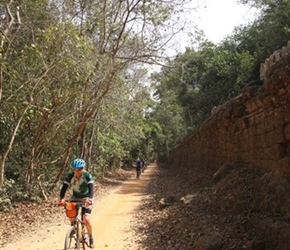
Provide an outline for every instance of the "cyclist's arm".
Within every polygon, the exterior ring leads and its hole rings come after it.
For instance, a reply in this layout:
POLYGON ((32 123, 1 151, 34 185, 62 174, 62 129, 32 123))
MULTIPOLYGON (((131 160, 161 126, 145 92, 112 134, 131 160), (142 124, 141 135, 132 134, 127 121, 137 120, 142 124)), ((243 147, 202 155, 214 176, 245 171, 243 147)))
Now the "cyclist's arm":
POLYGON ((89 183, 88 185, 89 191, 89 199, 93 199, 94 195, 94 184, 93 183, 89 183))
POLYGON ((60 192, 60 200, 63 200, 65 196, 66 191, 69 185, 66 183, 64 183, 60 192))

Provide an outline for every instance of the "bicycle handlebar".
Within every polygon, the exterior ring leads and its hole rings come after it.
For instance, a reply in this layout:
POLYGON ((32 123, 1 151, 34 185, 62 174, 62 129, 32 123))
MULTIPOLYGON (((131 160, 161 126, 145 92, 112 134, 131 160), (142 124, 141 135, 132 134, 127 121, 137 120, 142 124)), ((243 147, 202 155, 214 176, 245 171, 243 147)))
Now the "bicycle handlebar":
POLYGON ((75 203, 77 207, 82 207, 87 208, 91 205, 92 205, 92 203, 90 200, 91 204, 88 205, 86 205, 86 202, 80 201, 64 201, 62 205, 60 201, 58 205, 59 206, 63 206, 65 208, 67 203, 75 203))
POLYGON ((75 203, 77 207, 86 207, 84 202, 80 201, 65 201, 64 203, 64 207, 66 207, 66 204, 69 203, 75 203))

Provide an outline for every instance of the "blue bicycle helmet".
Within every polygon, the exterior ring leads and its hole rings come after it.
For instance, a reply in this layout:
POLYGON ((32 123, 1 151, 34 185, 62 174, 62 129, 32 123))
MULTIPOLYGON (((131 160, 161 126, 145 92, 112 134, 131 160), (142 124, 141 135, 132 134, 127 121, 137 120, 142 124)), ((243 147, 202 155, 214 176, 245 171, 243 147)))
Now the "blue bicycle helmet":
POLYGON ((80 169, 84 168, 86 164, 84 160, 79 158, 78 158, 74 160, 71 165, 74 169, 80 169))

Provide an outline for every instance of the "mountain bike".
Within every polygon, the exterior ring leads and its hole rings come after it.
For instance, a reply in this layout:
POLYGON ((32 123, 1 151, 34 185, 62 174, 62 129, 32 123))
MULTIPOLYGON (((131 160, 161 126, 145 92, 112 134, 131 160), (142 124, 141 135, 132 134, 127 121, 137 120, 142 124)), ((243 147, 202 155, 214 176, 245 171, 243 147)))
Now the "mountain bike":
POLYGON ((72 219, 70 228, 68 230, 65 239, 64 250, 68 250, 75 249, 79 250, 81 249, 85 250, 89 245, 88 239, 88 235, 86 231, 86 228, 83 221, 82 214, 79 209, 85 206, 83 202, 66 202, 64 206, 66 213, 67 216, 72 219))

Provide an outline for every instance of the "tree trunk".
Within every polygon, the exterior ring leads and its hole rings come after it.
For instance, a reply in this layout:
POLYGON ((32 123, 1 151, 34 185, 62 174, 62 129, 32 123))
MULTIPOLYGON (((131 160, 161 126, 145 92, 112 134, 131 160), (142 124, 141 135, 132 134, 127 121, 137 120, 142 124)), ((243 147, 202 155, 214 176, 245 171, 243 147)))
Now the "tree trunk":
POLYGON ((3 73, 2 64, 0 61, 0 101, 1 103, 2 96, 3 86, 2 88, 3 77, 3 73))
POLYGON ((6 149, 2 155, 0 157, 0 188, 3 186, 4 182, 4 176, 5 166, 5 162, 9 154, 12 149, 12 146, 15 139, 16 135, 17 132, 21 122, 23 118, 29 107, 29 105, 23 110, 22 114, 19 118, 17 122, 13 132, 10 139, 9 143, 6 149))
POLYGON ((52 189, 54 189, 59 181, 67 165, 69 157, 69 155, 73 146, 74 146, 78 139, 82 134, 85 129, 87 123, 91 116, 91 113, 86 113, 85 111, 85 115, 83 117, 82 121, 77 129, 76 133, 75 134, 71 140, 65 151, 65 156, 62 168, 60 170, 53 184, 52 189))

